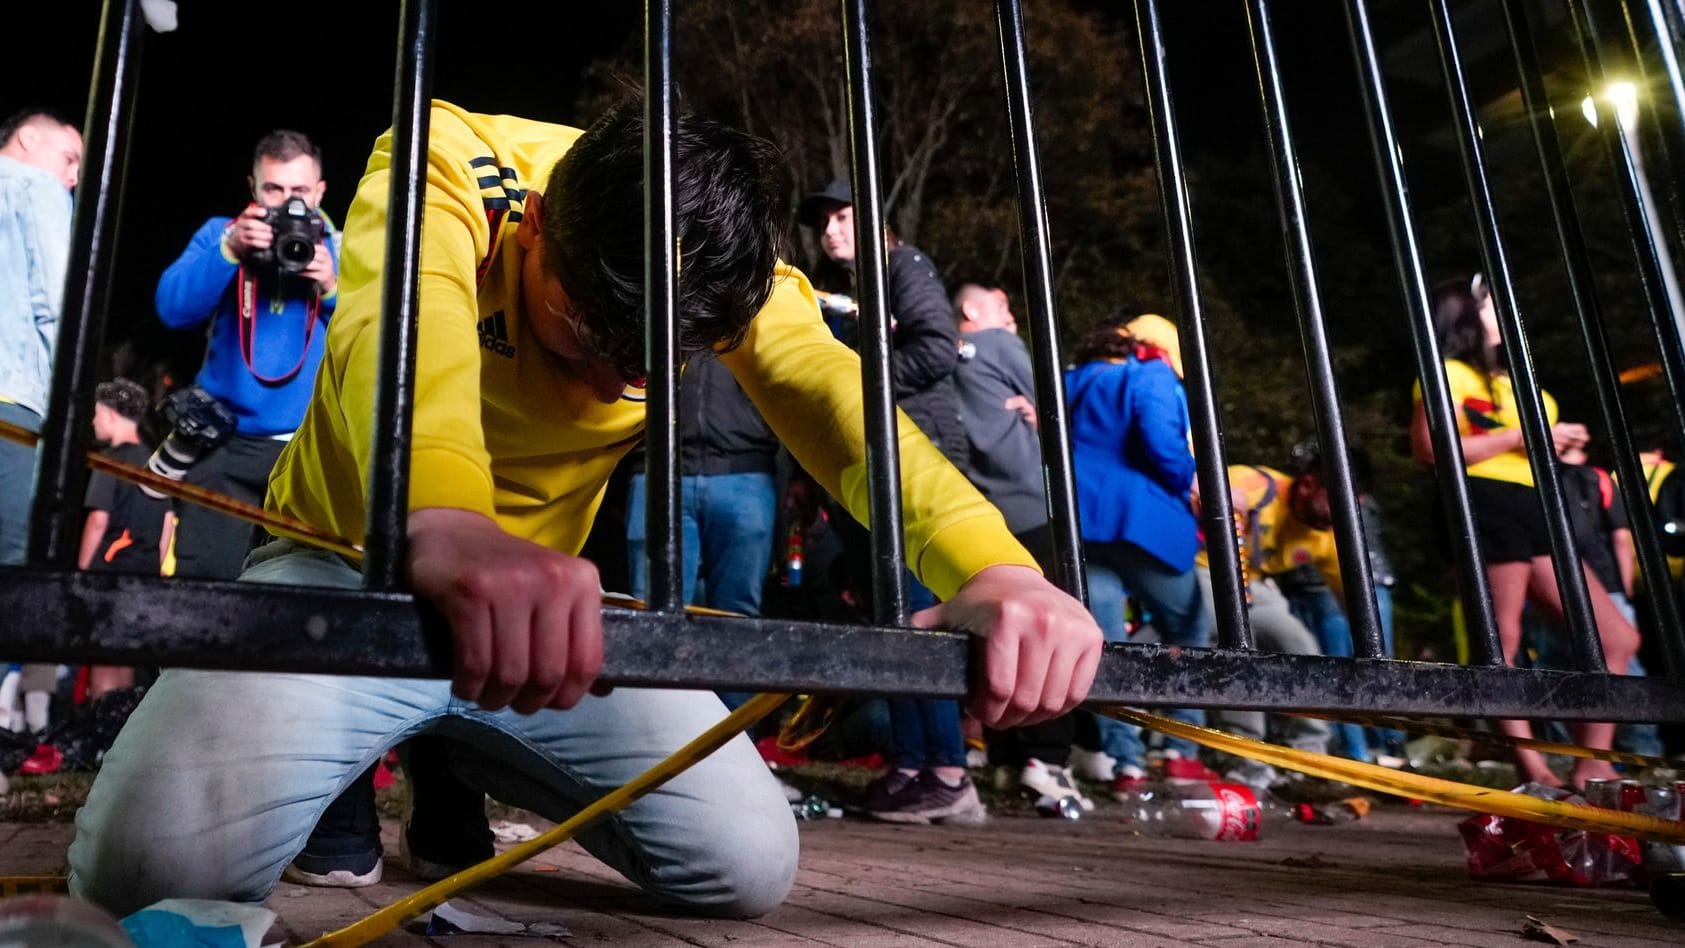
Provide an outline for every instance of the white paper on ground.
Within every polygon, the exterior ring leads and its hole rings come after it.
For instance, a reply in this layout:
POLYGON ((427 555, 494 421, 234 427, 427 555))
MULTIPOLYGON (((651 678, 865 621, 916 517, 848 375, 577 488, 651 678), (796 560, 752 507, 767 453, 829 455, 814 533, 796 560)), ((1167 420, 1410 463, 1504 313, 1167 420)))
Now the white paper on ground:
POLYGON ((430 936, 464 933, 502 934, 551 938, 572 938, 572 931, 560 924, 545 922, 524 923, 488 916, 478 915, 462 910, 448 901, 436 907, 424 933, 430 936))
POLYGON ((498 821, 491 824, 491 829, 494 836, 498 841, 508 843, 515 843, 527 841, 536 838, 540 833, 528 824, 505 821, 498 821))

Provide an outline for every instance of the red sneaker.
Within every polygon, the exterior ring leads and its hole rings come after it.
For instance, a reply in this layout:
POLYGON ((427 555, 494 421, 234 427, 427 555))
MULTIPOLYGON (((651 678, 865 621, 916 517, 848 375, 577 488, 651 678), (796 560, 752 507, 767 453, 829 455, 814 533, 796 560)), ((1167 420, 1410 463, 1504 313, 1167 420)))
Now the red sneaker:
POLYGON ((63 764, 63 753, 55 747, 45 744, 39 744, 32 754, 23 761, 18 770, 19 774, 32 775, 45 775, 57 772, 63 764))
POLYGON ((1177 757, 1173 758, 1168 757, 1163 761, 1165 778, 1217 782, 1222 782, 1222 776, 1194 759, 1177 757))

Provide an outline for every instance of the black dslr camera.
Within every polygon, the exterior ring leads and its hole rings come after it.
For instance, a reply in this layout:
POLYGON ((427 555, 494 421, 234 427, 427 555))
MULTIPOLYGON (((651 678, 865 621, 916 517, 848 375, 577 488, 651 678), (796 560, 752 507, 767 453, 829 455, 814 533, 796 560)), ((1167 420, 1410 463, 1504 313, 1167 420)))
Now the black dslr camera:
POLYGON ((272 267, 284 273, 297 273, 308 267, 314 257, 316 246, 326 238, 326 226, 319 212, 308 206, 302 198, 290 197, 281 205, 267 209, 265 221, 273 231, 271 247, 251 250, 247 256, 247 261, 257 266, 272 267))
MULTIPOLYGON (((172 392, 163 402, 160 410, 172 430, 146 463, 149 471, 177 482, 183 479, 188 469, 206 453, 223 443, 235 433, 237 422, 232 412, 217 399, 196 385, 172 392)), ((144 492, 156 499, 161 499, 164 495, 143 487, 144 492)))

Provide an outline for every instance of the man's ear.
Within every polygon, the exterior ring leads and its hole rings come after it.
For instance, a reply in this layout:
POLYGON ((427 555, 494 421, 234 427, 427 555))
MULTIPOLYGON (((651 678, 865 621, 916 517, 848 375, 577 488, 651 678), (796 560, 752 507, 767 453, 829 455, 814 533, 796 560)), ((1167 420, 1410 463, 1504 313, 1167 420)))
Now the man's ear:
POLYGON ((325 193, 326 184, 324 180, 319 180, 314 189, 314 201, 313 206, 319 207, 322 199, 325 193))
POLYGON ((26 154, 31 151, 39 144, 41 137, 41 130, 35 123, 26 122, 17 128, 14 137, 19 150, 26 154))
POLYGON ((255 189, 255 175, 247 175, 248 187, 248 191, 254 201, 257 199, 257 193, 255 189))
POLYGON ((521 219, 517 226, 516 238, 523 251, 531 251, 537 246, 542 235, 542 215, 543 201, 542 194, 535 190, 529 190, 524 200, 521 219))

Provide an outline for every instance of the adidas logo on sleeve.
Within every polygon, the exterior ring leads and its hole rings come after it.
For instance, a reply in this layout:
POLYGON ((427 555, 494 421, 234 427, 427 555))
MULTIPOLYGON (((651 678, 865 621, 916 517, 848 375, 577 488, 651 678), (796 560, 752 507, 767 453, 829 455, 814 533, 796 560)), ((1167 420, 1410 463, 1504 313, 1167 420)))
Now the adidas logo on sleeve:
POLYGON ((507 328, 505 312, 500 310, 478 322, 478 335, 482 348, 504 357, 513 359, 516 350, 511 343, 507 328))

